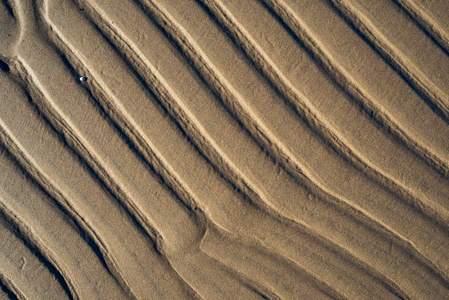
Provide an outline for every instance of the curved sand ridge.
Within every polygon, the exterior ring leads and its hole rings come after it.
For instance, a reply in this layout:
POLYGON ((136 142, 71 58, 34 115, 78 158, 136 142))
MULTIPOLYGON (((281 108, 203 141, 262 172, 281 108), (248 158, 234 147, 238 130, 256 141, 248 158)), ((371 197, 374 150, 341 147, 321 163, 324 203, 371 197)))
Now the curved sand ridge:
POLYGON ((449 293, 449 196, 448 55, 447 4, 442 1, 400 0, 364 1, 342 0, 317 1, 265 0, 8 0, 1 3, 2 20, 0 81, 3 91, 0 103, 0 216, 0 297, 24 299, 193 299, 325 299, 445 299, 449 293))

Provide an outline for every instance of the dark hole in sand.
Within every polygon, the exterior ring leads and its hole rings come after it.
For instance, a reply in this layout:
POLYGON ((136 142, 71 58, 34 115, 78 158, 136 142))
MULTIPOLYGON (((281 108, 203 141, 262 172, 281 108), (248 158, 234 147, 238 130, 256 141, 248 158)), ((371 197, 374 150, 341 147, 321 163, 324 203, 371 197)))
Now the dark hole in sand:
POLYGON ((2 60, 0 60, 0 69, 5 72, 9 72, 10 68, 8 64, 2 60))

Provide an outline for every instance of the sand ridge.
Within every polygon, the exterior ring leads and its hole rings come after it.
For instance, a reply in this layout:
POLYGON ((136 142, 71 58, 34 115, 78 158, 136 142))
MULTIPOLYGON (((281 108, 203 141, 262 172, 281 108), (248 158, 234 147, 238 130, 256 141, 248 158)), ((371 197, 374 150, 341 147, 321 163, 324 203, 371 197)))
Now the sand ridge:
POLYGON ((1 297, 23 299, 258 299, 445 299, 449 294, 449 154, 448 43, 447 4, 442 1, 400 0, 364 1, 342 0, 297 1, 283 0, 9 0, 1 2, 0 65, 0 134, 0 279, 1 297))

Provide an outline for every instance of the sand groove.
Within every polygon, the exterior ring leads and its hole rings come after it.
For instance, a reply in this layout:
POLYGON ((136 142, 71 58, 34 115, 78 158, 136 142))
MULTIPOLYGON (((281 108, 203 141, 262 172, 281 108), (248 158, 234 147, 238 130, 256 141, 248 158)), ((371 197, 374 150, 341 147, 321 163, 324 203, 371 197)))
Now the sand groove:
MULTIPOLYGON (((173 180, 173 175, 174 171, 169 171, 172 169, 170 166, 164 167, 160 167, 156 166, 156 170, 163 170, 159 173, 166 173, 162 175, 166 180, 169 184, 174 181, 175 185, 173 188, 177 194, 181 194, 181 199, 185 199, 189 200, 189 205, 192 201, 188 199, 193 198, 188 194, 192 192, 186 191, 185 185, 176 181, 176 172, 173 180), (166 170, 168 168, 168 176, 166 170)), ((145 141, 142 142, 142 138, 138 136, 137 148, 143 149, 141 153, 143 157, 147 158, 147 161, 154 165, 154 161, 156 160, 162 161, 163 166, 168 164, 164 160, 160 154, 156 154, 156 158, 154 158, 154 151, 150 150, 155 147, 153 146, 148 147, 145 141)), ((139 132, 137 125, 133 125, 133 122, 130 122, 130 118, 123 117, 124 121, 117 121, 121 124, 125 123, 125 127, 131 127, 135 131, 139 132)), ((168 251, 165 251, 169 257, 175 259, 176 255, 173 249, 165 249, 168 251)), ((168 239, 166 241, 173 247, 175 243, 171 237, 166 238, 168 239)), ((177 251, 182 250, 184 253, 186 245, 184 245, 177 251)), ((108 104, 110 110, 114 106, 112 105, 108 104)), ((127 133, 131 131, 125 129, 123 130, 127 133)), ((118 111, 123 111, 123 107, 122 109, 118 109, 118 111)), ((104 84, 102 89, 105 89, 104 84)), ((130 139, 135 140, 135 137, 130 139)), ((192 208, 196 210, 195 206, 192 208)), ((184 222, 184 228, 186 225, 184 222)), ((193 245, 188 245, 191 247, 193 245)), ((177 239, 179 240, 179 236, 177 239)))
MULTIPOLYGON (((367 170, 367 168, 362 166, 361 169, 365 172, 367 172, 366 168, 367 170)), ((405 193, 400 191, 398 193, 399 195, 403 195, 405 193)), ((414 197, 410 195, 405 195, 406 198, 414 197)), ((380 177, 381 177, 380 181, 382 182, 383 177, 382 179, 383 176, 385 176, 381 174, 380 177)), ((398 190, 394 188, 393 188, 393 190, 398 190)), ((233 31, 232 28, 231 31, 233 31)), ((414 201, 413 199, 412 201, 414 201)), ((416 196, 415 197, 416 199, 416 196)))
POLYGON ((435 19, 430 12, 426 10, 424 6, 417 1, 411 0, 394 0, 400 5, 401 5, 422 28, 445 50, 446 54, 449 54, 449 36, 447 32, 443 28, 435 19))
POLYGON ((306 25, 284 1, 276 2, 269 0, 263 0, 282 20, 305 46, 311 52, 313 56, 338 84, 344 90, 373 118, 389 132, 399 139, 439 171, 446 176, 449 170, 448 166, 447 159, 442 159, 441 155, 437 155, 433 149, 425 146, 419 141, 405 128, 395 118, 390 112, 377 103, 377 101, 361 86, 360 86, 354 77, 341 66, 314 36, 313 33, 309 32, 306 25))
MULTIPOLYGON (((57 188, 52 181, 38 165, 37 163, 23 147, 13 135, 13 134, 1 120, 0 123, 0 133, 2 142, 9 150, 15 158, 29 174, 45 191, 47 193, 57 200, 60 205, 66 209, 70 217, 76 220, 81 228, 83 228, 85 232, 98 246, 103 255, 107 255, 108 251, 106 247, 102 242, 101 239, 91 226, 79 212, 76 208, 72 206, 68 200, 66 195, 57 188)), ((80 298, 84 296, 78 297, 76 290, 73 286, 75 285, 69 277, 66 277, 66 281, 71 288, 71 291, 75 294, 74 298, 80 298)), ((13 219, 18 219, 17 214, 12 212, 5 207, 7 213, 6 215, 13 219)), ((32 231, 22 220, 17 222, 24 224, 20 227, 25 227, 27 231, 32 231)), ((42 253, 53 253, 47 250, 42 253)), ((56 269, 62 269, 58 265, 56 269)), ((86 294, 92 293, 90 290, 86 294)), ((65 273, 71 273, 66 270, 65 273)))
POLYGON ((8 296, 14 299, 17 299, 22 300, 27 299, 22 291, 16 286, 14 282, 11 278, 6 275, 2 274, 0 274, 0 282, 2 286, 2 289, 6 289, 8 296))
POLYGON ((366 92, 357 82, 326 50, 307 29, 305 25, 288 5, 283 2, 276 3, 270 0, 262 0, 272 9, 277 13, 298 38, 305 45, 315 58, 329 73, 332 77, 340 86, 344 90, 366 110, 368 114, 383 126, 385 126, 386 130, 398 138, 440 172, 446 176, 448 173, 448 164, 446 160, 442 160, 432 149, 424 146, 418 141, 391 115, 383 108, 376 103, 375 99, 366 92))
POLYGON ((443 70, 449 57, 447 25, 435 1, 403 0, 371 2, 361 1, 184 0, 16 0, 1 2, 0 17, 8 35, 0 34, 0 74, 1 99, 0 106, 0 235, 0 296, 16 299, 185 299, 445 299, 449 292, 449 173, 448 78, 443 70), (409 29, 408 34, 391 25, 397 23, 409 29))
POLYGON ((359 13, 360 9, 357 9, 357 5, 348 1, 331 1, 338 9, 361 34, 370 41, 375 49, 380 52, 385 59, 415 88, 430 105, 447 119, 449 115, 449 97, 437 86, 417 67, 413 61, 409 60, 403 52, 385 37, 381 31, 372 24, 367 16, 359 13))
MULTIPOLYGON (((443 272, 442 274, 443 278, 447 278, 447 277, 443 272)), ((440 273, 442 272, 437 272, 440 273)), ((211 84, 212 84, 212 83, 211 82, 211 84)), ((267 146, 267 148, 268 148, 268 147, 267 146)), ((437 267, 437 269, 438 269, 438 268, 437 267)))

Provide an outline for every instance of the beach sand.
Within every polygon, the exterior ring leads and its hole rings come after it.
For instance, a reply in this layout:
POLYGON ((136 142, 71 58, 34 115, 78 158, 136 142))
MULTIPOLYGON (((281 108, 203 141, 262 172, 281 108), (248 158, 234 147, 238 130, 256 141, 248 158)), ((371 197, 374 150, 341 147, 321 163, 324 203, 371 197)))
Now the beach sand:
POLYGON ((3 0, 0 4, 0 299, 449 299, 449 1, 438 0, 3 0))

